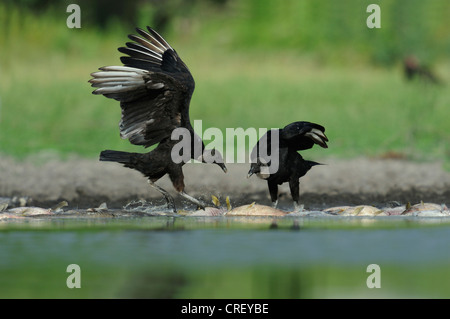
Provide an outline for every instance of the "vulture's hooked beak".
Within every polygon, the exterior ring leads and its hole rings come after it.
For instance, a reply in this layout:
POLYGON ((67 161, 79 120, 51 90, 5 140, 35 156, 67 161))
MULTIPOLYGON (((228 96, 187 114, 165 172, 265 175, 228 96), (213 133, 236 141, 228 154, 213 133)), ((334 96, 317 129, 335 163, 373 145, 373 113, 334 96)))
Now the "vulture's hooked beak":
POLYGON ((224 163, 218 163, 216 164, 220 166, 220 168, 225 172, 223 173, 227 173, 227 168, 224 163))

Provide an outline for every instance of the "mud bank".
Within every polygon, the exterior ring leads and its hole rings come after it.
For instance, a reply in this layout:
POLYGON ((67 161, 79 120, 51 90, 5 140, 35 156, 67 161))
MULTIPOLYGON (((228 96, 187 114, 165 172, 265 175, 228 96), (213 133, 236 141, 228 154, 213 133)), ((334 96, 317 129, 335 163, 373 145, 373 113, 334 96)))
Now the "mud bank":
MULTIPOLYGON (((300 202, 308 209, 321 209, 341 205, 365 205, 382 206, 394 201, 400 204, 426 202, 450 204, 450 172, 444 170, 440 162, 420 163, 402 160, 357 158, 349 160, 333 159, 322 159, 323 166, 315 167, 304 177, 300 180, 300 202)), ((27 198, 27 204, 43 207, 50 207, 65 199, 69 204, 69 208, 85 208, 96 207, 104 202, 111 208, 120 208, 133 200, 143 199, 155 205, 162 205, 164 201, 159 193, 149 187, 144 177, 138 172, 123 167, 116 163, 99 162, 95 159, 72 158, 65 160, 50 158, 31 158, 21 161, 2 156, 0 160, 0 197, 20 197, 27 198)), ((254 202, 264 205, 270 205, 266 182, 255 177, 246 179, 249 164, 227 164, 229 173, 225 174, 217 166, 197 163, 184 165, 186 192, 209 201, 212 194, 222 199, 229 196, 234 207, 254 202)), ((190 204, 182 200, 173 189, 169 177, 164 177, 157 183, 173 195, 179 207, 189 208, 190 204)), ((292 204, 287 183, 280 187, 280 209, 290 209, 292 204)))

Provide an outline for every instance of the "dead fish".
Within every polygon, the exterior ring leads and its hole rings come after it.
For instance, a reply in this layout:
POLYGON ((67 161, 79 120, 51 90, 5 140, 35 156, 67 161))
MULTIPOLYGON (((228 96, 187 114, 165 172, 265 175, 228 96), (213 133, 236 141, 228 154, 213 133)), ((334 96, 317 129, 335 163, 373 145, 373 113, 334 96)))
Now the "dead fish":
POLYGON ((406 208, 404 212, 401 213, 401 215, 410 215, 419 216, 421 215, 426 216, 424 215, 430 216, 434 214, 441 216, 446 216, 450 215, 450 213, 446 205, 444 204, 441 205, 432 203, 426 203, 422 202, 406 208), (434 213, 431 212, 436 212, 434 213))
POLYGON ((205 207, 205 209, 200 209, 192 213, 187 213, 184 215, 191 216, 222 216, 228 211, 224 208, 219 208, 209 207, 205 207))
POLYGON ((12 208, 6 211, 8 213, 22 216, 26 217, 30 216, 43 215, 51 215, 56 213, 62 211, 62 207, 68 206, 68 205, 67 201, 62 201, 52 208, 44 209, 46 208, 36 207, 18 207, 12 208))
POLYGON ((361 208, 357 206, 356 208, 360 210, 359 211, 357 214, 357 216, 377 216, 384 213, 383 212, 383 211, 378 208, 373 206, 363 205, 362 204, 361 208))
POLYGON ((346 210, 352 207, 350 206, 336 206, 338 207, 333 207, 325 209, 324 212, 334 215, 338 215, 345 211, 346 210))
POLYGON ((387 207, 382 209, 385 215, 390 216, 400 215, 405 211, 406 207, 406 205, 402 205, 404 206, 391 207, 387 207))
POLYGON ((339 215, 344 216, 375 216, 379 215, 383 213, 383 211, 375 207, 366 205, 361 205, 357 206, 348 208, 340 213, 339 215))
POLYGON ((228 216, 284 216, 288 214, 288 213, 278 209, 271 207, 263 205, 256 204, 254 201, 253 203, 249 205, 245 205, 235 208, 225 214, 228 216))
POLYGON ((12 208, 6 211, 7 213, 28 217, 26 216, 46 215, 51 215, 55 213, 50 209, 48 209, 37 207, 15 207, 17 208, 12 208))

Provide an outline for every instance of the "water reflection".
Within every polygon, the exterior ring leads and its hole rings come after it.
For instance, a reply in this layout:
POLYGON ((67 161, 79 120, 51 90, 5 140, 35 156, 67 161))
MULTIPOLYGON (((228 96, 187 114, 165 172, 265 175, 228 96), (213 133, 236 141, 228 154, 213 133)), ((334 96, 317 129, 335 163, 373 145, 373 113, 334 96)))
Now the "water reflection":
POLYGON ((397 222, 371 219, 325 219, 303 218, 277 219, 275 226, 272 218, 237 219, 233 218, 165 218, 109 219, 93 219, 89 221, 53 220, 37 224, 23 224, 0 231, 0 297, 5 298, 201 298, 297 298, 418 296, 423 297, 450 297, 450 282, 446 281, 450 258, 449 249, 450 225, 441 222, 436 225, 425 224, 409 219, 401 219, 397 222), (75 263, 81 267, 82 288, 77 290, 65 288, 67 265, 75 263), (380 265, 382 276, 382 289, 367 289, 367 266, 374 263, 380 265))

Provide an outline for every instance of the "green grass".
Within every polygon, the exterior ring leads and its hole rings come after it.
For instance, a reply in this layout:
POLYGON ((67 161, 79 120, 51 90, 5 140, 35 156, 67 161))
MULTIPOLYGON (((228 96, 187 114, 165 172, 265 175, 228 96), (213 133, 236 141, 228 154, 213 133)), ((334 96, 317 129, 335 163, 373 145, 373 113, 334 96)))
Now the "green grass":
MULTIPOLYGON (((444 159, 450 155, 450 139, 446 122, 450 115, 450 91, 444 87, 427 86, 422 83, 406 83, 402 77, 400 64, 390 68, 377 68, 358 60, 355 64, 322 63, 319 56, 290 49, 256 50, 222 46, 215 43, 189 41, 169 35, 169 40, 189 67, 197 83, 191 105, 191 120, 203 119, 203 130, 209 127, 218 127, 224 132, 226 127, 265 128, 280 127, 297 120, 307 120, 324 124, 330 139, 329 150, 316 149, 309 151, 319 156, 377 156, 389 151, 395 151, 417 159, 444 159)), ((93 158, 105 148, 138 151, 145 150, 119 138, 120 107, 117 101, 94 95, 88 81, 91 73, 101 66, 118 64, 120 54, 116 49, 127 41, 126 35, 129 31, 119 27, 102 32, 88 26, 78 30, 71 30, 52 15, 37 17, 25 13, 0 7, 0 17, 2 28, 0 63, 0 152, 20 158, 38 152, 53 150, 63 156, 73 153, 93 158)), ((450 63, 443 59, 436 69, 443 80, 450 72, 450 63)))

